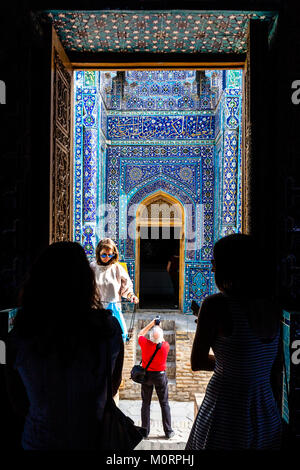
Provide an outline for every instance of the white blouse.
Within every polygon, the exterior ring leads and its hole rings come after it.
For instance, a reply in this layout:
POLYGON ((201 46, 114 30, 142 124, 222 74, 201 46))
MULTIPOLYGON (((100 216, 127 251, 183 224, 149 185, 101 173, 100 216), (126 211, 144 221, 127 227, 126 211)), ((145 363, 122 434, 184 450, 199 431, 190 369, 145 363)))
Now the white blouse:
POLYGON ((100 297, 101 302, 106 309, 108 303, 113 302, 120 302, 122 297, 128 298, 127 297, 129 293, 133 294, 133 284, 128 274, 124 268, 119 263, 115 263, 107 265, 99 265, 96 261, 92 261, 90 265, 93 270, 94 269, 96 282, 100 297))

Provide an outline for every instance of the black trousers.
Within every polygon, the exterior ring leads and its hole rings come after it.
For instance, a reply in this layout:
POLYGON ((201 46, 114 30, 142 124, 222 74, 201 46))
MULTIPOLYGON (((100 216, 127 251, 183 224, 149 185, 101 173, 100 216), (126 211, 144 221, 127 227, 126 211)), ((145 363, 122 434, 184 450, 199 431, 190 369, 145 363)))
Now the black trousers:
POLYGON ((148 378, 146 382, 142 384, 141 392, 142 396, 142 406, 141 413, 142 427, 147 428, 147 435, 150 431, 150 407, 153 390, 154 385, 158 397, 161 409, 163 426, 164 431, 166 436, 172 432, 171 423, 171 419, 170 408, 168 400, 168 381, 167 377, 166 372, 153 372, 149 371, 147 374, 148 378))

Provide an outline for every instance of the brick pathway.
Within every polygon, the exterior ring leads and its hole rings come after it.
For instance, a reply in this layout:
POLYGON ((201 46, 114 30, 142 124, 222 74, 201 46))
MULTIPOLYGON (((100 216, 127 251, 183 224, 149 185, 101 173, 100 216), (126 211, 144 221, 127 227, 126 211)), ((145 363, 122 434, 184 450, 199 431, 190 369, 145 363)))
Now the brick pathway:
MULTIPOLYGON (((183 402, 171 401, 169 402, 171 410, 172 427, 175 433, 174 437, 167 440, 165 437, 162 425, 160 405, 158 401, 152 400, 150 411, 151 424, 150 433, 147 439, 142 440, 135 450, 184 450, 190 431, 194 421, 194 402, 183 402)), ((141 400, 120 400, 118 406, 125 414, 133 419, 136 425, 141 425, 141 400)))

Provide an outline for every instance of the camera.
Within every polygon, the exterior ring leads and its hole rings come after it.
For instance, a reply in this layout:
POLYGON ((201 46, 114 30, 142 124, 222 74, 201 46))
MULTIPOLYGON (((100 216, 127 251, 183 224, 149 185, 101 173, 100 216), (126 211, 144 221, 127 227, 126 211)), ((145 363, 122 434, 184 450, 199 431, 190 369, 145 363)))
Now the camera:
POLYGON ((159 325, 160 323, 160 316, 156 316, 154 320, 155 320, 155 325, 159 325))

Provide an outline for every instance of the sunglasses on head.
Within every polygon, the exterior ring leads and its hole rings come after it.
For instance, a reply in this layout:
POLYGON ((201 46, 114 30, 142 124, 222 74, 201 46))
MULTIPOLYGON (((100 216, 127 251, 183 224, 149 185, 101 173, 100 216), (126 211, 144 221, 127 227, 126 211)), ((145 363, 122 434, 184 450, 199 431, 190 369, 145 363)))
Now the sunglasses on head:
POLYGON ((105 257, 111 258, 115 255, 113 254, 101 254, 101 256, 100 254, 101 258, 107 258, 105 257))

